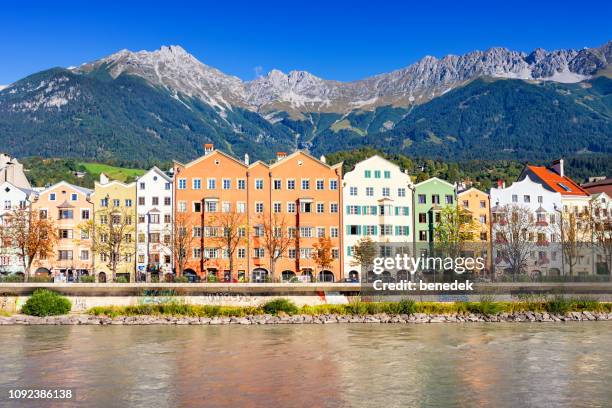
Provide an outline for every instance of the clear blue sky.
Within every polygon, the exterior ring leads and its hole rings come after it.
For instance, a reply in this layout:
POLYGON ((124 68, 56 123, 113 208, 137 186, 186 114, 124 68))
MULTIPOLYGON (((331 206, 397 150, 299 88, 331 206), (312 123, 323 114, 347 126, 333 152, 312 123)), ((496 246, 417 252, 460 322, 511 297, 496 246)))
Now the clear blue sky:
POLYGON ((427 55, 442 56, 449 53, 460 54, 473 50, 499 46, 525 51, 538 47, 549 49, 597 46, 612 39, 612 1, 567 2, 524 1, 520 0, 475 2, 456 0, 448 2, 430 0, 415 2, 290 0, 279 2, 253 1, 242 3, 227 1, 201 2, 197 5, 175 0, 164 5, 153 2, 97 2, 92 7, 82 0, 74 3, 57 1, 35 4, 24 1, 0 5, 0 84, 7 84, 35 72, 52 67, 76 65, 99 58, 124 48, 133 50, 156 49, 162 45, 179 44, 203 62, 244 79, 253 79, 258 71, 304 69, 327 79, 352 80, 403 67, 427 55))

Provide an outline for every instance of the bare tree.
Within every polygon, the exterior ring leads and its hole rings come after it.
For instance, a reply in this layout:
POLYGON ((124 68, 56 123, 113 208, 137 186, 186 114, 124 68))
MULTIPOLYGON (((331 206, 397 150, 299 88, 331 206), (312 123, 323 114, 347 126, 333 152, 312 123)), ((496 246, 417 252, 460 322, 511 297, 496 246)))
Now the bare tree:
POLYGON ((612 206, 603 204, 600 201, 592 200, 589 207, 589 211, 587 215, 586 224, 586 230, 594 249, 603 260, 603 264, 606 271, 612 277, 612 206))
POLYGON ((263 223, 263 242, 265 250, 268 252, 270 259, 270 265, 271 279, 275 278, 276 263, 294 243, 294 238, 290 236, 288 230, 289 224, 284 215, 275 213, 265 215, 263 223))
POLYGON ((497 261, 504 261, 507 265, 513 276, 526 272, 530 253, 535 249, 535 243, 529 238, 536 235, 538 231, 538 227, 534 221, 533 213, 529 208, 516 205, 506 205, 496 209, 493 215, 493 237, 494 241, 493 246, 497 253, 497 261))
POLYGON ((195 225, 191 216, 185 212, 177 212, 174 217, 171 229, 171 239, 169 246, 176 262, 177 274, 179 276, 183 276, 189 258, 189 254, 192 252, 194 245, 194 239, 192 235, 192 232, 195 225))
POLYGON ((569 275, 573 276, 575 266, 578 262, 584 251, 589 245, 588 241, 585 241, 585 229, 588 225, 587 214, 585 213, 578 214, 573 212, 563 212, 561 216, 561 247, 564 259, 564 265, 569 267, 569 275))
POLYGON ((98 255, 105 260, 107 267, 111 270, 112 276, 112 281, 116 281, 117 270, 123 259, 126 259, 134 256, 136 249, 134 238, 135 229, 131 212, 121 207, 111 207, 96 211, 95 216, 82 227, 83 230, 88 231, 92 239, 92 252, 98 255))
POLYGON ((11 241, 12 246, 16 249, 19 256, 23 263, 24 269, 24 279, 26 283, 30 274, 30 269, 35 257, 45 258, 53 254, 53 250, 58 238, 53 221, 42 215, 36 211, 31 211, 30 208, 18 208, 4 214, 4 222, 3 233, 5 241, 11 241))
POLYGON ((326 269, 330 268, 334 260, 332 252, 332 240, 328 237, 323 238, 319 238, 317 242, 313 244, 313 250, 312 257, 316 264, 321 270, 321 273, 326 269))
POLYGON ((213 222, 221 228, 222 234, 216 240, 220 242, 220 246, 225 250, 229 260, 230 277, 234 275, 234 256, 238 247, 246 238, 246 219, 245 214, 234 211, 221 212, 220 215, 216 216, 213 222))

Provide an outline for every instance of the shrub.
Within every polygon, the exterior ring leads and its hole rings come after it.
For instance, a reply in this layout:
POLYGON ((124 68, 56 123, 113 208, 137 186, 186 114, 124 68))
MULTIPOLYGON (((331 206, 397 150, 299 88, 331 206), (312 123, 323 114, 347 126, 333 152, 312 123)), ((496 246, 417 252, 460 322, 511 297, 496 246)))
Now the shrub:
POLYGON ((29 278, 29 282, 34 283, 52 283, 53 281, 53 277, 51 276, 44 276, 40 275, 42 276, 33 276, 29 278))
POLYGON ((402 299, 397 305, 397 313, 400 314, 409 314, 407 315, 414 314, 416 311, 416 303, 414 300, 410 299, 402 299))
POLYGON ((283 298, 279 298, 268 302, 264 304, 262 308, 265 313, 270 314, 278 314, 279 312, 283 312, 289 314, 297 314, 298 310, 297 306, 291 301, 287 299, 283 298))
POLYGON ((128 279, 124 276, 120 276, 115 279, 115 283, 129 283, 128 279))
POLYGON ((546 311, 557 314, 565 314, 570 310, 572 306, 572 302, 568 299, 561 295, 555 295, 554 297, 546 302, 546 311))
POLYGON ((580 310, 598 311, 603 309, 600 303, 597 299, 594 299, 586 297, 581 297, 573 300, 573 309, 580 310))
POLYGON ((216 283, 218 282, 218 278, 217 277, 213 275, 209 275, 207 278, 207 282, 210 283, 216 283))
POLYGON ((70 312, 72 305, 68 299, 54 292, 44 289, 38 289, 33 294, 25 303, 21 310, 24 314, 36 316, 40 316, 61 315, 70 312))
POLYGON ((189 283, 189 279, 185 276, 176 276, 173 278, 173 282, 176 283, 189 283))
POLYGON ((476 313, 480 313, 486 315, 494 315, 501 312, 503 308, 502 304, 494 301, 492 296, 482 295, 478 302, 474 303, 471 302, 467 304, 467 308, 469 312, 476 313))
POLYGON ((1 277, 0 278, 0 282, 10 283, 14 283, 23 282, 24 280, 23 275, 11 274, 1 277))
POLYGON ((368 310, 366 305, 364 302, 358 301, 354 301, 356 302, 350 302, 347 306, 346 304, 346 309, 349 314, 358 315, 363 315, 367 314, 368 310))
POLYGON ((91 275, 80 276, 79 281, 81 283, 95 283, 95 276, 91 275))
POLYGON ((157 276, 152 276, 151 279, 151 283, 159 283, 159 277, 157 276))

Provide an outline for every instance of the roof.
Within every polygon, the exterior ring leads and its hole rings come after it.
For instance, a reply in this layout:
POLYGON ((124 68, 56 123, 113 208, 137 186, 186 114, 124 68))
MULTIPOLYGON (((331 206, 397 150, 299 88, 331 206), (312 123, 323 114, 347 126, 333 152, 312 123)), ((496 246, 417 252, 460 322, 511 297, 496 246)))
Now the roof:
POLYGON ((546 186, 556 192, 560 193, 564 196, 587 196, 591 195, 570 178, 566 176, 562 176, 548 168, 543 166, 539 166, 527 165, 527 169, 541 181, 546 186))
POLYGON ((606 179, 588 183, 583 184, 582 187, 589 192, 593 194, 604 192, 608 195, 612 197, 612 178, 606 178, 606 179))
POLYGON ((432 177, 416 184, 415 187, 416 187, 429 183, 433 181, 438 181, 451 187, 454 189, 455 187, 455 185, 448 182, 437 177, 432 177))
POLYGON ((470 187, 470 188, 463 190, 457 193, 458 197, 459 196, 469 193, 469 192, 474 191, 480 194, 488 197, 489 195, 485 192, 478 189, 474 187, 470 187))

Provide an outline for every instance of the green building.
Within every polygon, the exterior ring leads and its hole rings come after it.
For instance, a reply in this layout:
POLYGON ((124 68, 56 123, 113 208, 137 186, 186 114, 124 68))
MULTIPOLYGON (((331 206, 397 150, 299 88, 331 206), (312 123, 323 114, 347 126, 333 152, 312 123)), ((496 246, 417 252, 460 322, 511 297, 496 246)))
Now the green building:
POLYGON ((434 239, 434 228, 440 217, 440 211, 444 206, 451 205, 456 205, 456 190, 454 185, 435 177, 419 183, 415 185, 414 198, 414 234, 417 251, 415 251, 418 256, 419 249, 426 249, 434 239))

